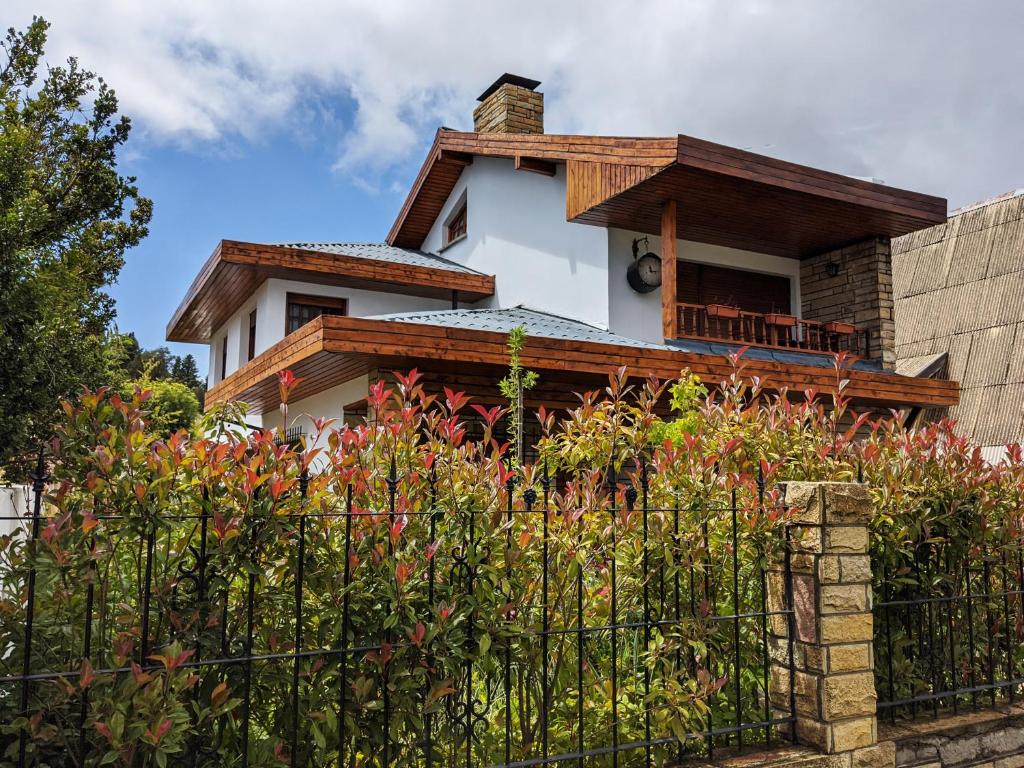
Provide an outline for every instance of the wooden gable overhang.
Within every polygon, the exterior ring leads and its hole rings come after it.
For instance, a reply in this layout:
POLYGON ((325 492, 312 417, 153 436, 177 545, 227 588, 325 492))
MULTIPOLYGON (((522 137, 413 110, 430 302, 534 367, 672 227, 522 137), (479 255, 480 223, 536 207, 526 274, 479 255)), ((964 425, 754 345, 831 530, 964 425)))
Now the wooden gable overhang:
POLYGON ((646 138, 556 135, 483 134, 440 130, 386 240, 390 245, 420 248, 462 172, 475 156, 504 157, 515 160, 515 168, 532 169, 539 163, 565 164, 567 221, 660 234, 665 202, 676 201, 677 234, 679 238, 796 258, 817 254, 879 236, 896 237, 946 220, 946 199, 861 180, 685 136, 646 138))
POLYGON ((240 308, 267 278, 276 278, 436 298, 450 299, 455 291, 463 301, 475 301, 494 294, 494 276, 326 252, 295 247, 222 240, 197 275, 166 329, 166 340, 181 342, 204 342, 240 308))
MULTIPOLYGON (((422 365, 448 365, 457 370, 492 368, 498 379, 507 363, 507 334, 457 327, 340 316, 321 316, 293 333, 227 377, 207 393, 206 406, 222 400, 244 400, 261 413, 279 405, 276 373, 288 369, 303 379, 291 397, 296 402, 376 368, 404 371, 422 365)), ((734 371, 729 359, 720 355, 691 353, 663 347, 650 348, 530 336, 522 355, 523 365, 545 375, 571 380, 573 376, 606 375, 624 365, 636 376, 654 375, 663 380, 676 378, 684 367, 711 384, 723 381, 734 371)), ((959 398, 959 384, 952 381, 911 378, 883 372, 850 369, 843 374, 850 382, 845 392, 858 403, 874 407, 937 406, 956 404, 959 398)), ((759 377, 766 387, 801 392, 809 387, 825 395, 836 390, 837 375, 831 368, 752 359, 744 361, 744 377, 759 377)))

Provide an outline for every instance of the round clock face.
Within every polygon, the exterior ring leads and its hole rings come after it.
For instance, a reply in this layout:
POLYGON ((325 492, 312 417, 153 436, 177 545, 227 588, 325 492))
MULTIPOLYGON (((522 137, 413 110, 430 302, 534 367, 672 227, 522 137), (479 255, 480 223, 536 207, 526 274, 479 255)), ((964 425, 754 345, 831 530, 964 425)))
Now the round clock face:
POLYGON ((630 286, 638 292, 643 293, 651 292, 660 286, 662 281, 660 259, 652 253, 647 253, 631 263, 627 272, 627 280, 630 286))

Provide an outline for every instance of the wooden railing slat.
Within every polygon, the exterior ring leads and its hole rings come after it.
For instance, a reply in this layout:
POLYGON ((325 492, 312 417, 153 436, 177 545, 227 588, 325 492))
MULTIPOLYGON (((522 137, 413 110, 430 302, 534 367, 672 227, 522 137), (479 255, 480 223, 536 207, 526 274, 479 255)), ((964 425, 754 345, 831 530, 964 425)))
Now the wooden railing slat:
POLYGON ((677 303, 679 338, 694 338, 764 347, 830 353, 848 352, 855 357, 866 357, 868 353, 868 329, 856 327, 852 334, 827 329, 828 323, 795 317, 795 323, 790 326, 770 321, 767 314, 738 310, 736 317, 722 317, 709 312, 708 305, 677 303))

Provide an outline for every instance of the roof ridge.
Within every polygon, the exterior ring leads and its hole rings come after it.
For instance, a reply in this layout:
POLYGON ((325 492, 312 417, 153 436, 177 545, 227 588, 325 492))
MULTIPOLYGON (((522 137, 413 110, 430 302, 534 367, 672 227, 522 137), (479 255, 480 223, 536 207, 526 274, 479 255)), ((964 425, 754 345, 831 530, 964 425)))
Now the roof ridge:
MULTIPOLYGON (((443 265, 451 265, 459 270, 480 275, 487 274, 468 266, 447 258, 437 253, 420 249, 393 245, 386 242, 327 241, 294 241, 286 242, 276 242, 260 243, 267 246, 294 248, 304 250, 317 250, 321 248, 365 248, 396 251, 425 258, 439 263, 443 265)), ((359 257, 358 253, 338 254, 359 257)), ((330 251, 320 251, 326 253, 330 251)))
POLYGON ((966 204, 950 212, 948 219, 965 213, 1019 197, 1024 195, 1024 186, 995 196, 978 201, 966 204))

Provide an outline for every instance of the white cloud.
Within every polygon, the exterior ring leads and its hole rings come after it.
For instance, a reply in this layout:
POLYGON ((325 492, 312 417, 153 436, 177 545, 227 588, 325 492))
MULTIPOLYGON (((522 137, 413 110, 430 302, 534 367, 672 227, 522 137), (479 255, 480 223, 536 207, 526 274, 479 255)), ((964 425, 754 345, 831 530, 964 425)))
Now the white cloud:
POLYGON ((335 168, 376 188, 383 174, 406 160, 439 124, 470 128, 473 97, 502 71, 512 71, 544 80, 548 130, 644 135, 683 132, 841 171, 948 195, 955 204, 1024 184, 1019 138, 1024 112, 1024 90, 1016 86, 1024 61, 1017 34, 1024 19, 1024 5, 1013 1, 891 0, 787 0, 554 2, 537 0, 498 4, 465 0, 246 2, 240 1, 14 0, 10 23, 23 26, 35 11, 52 21, 50 55, 54 60, 74 54, 115 86, 124 107, 149 140, 201 144, 257 140, 281 129, 301 135, 324 103, 353 105, 354 118, 341 124, 335 168))

